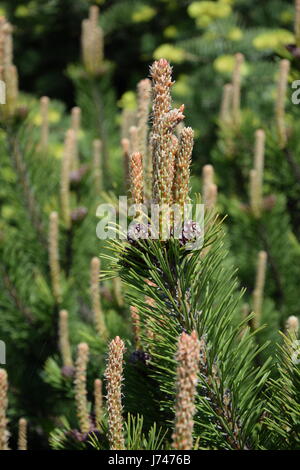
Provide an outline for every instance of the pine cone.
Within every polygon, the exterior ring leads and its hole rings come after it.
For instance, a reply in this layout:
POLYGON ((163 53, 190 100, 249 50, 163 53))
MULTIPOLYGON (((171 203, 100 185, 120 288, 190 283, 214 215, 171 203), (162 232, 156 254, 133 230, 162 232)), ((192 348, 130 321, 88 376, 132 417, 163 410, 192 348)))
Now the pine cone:
POLYGON ((87 208, 85 207, 79 207, 75 209, 71 212, 71 219, 74 223, 77 222, 81 222, 86 216, 88 212, 87 208))
POLYGON ((149 229, 148 225, 143 224, 139 223, 134 223, 136 224, 131 224, 128 230, 127 235, 127 239, 130 243, 134 243, 135 241, 143 239, 147 239, 149 234, 149 229))
POLYGON ((131 353, 129 360, 130 363, 136 363, 141 362, 146 365, 147 365, 151 358, 149 354, 148 353, 141 350, 136 350, 131 353))
POLYGON ((181 244, 184 245, 187 243, 192 241, 200 237, 202 232, 200 227, 198 223, 192 220, 191 220, 189 221, 188 221, 183 224, 183 228, 181 234, 179 238, 181 244))
POLYGON ((74 375, 75 370, 74 367, 70 366, 64 366, 61 368, 61 372, 64 377, 69 378, 73 377, 74 375))

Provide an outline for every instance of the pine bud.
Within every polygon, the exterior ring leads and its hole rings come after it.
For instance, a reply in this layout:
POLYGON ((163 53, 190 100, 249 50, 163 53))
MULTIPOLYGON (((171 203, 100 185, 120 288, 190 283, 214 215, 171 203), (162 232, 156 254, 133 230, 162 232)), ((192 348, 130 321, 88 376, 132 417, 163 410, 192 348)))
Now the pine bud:
POLYGON ((9 118, 13 116, 16 110, 19 91, 18 86, 18 72, 16 66, 12 65, 5 66, 3 71, 4 81, 6 85, 6 104, 2 106, 4 106, 4 111, 5 117, 9 118))
POLYGON ((232 108, 233 122, 237 127, 240 123, 240 113, 241 91, 241 70, 244 60, 244 55, 238 52, 235 56, 235 64, 232 77, 232 108))
POLYGON ((174 144, 173 133, 180 122, 184 119, 183 112, 183 107, 177 109, 171 110, 171 101, 170 88, 173 84, 171 75, 172 69, 168 62, 164 58, 154 62, 150 69, 153 86, 153 107, 152 111, 153 117, 153 121, 150 145, 151 145, 153 169, 152 195, 154 202, 160 204, 170 204, 172 199, 172 181, 170 185, 170 170, 173 174, 172 167, 175 153, 173 148, 174 144))
POLYGON ((262 129, 258 129, 255 133, 255 139, 254 162, 254 169, 250 174, 250 205, 254 216, 259 217, 261 213, 263 206, 263 199, 262 201, 263 192, 262 188, 263 184, 264 157, 265 143, 265 134, 262 129))
POLYGON ((49 99, 46 95, 40 99, 40 103, 41 125, 41 137, 40 142, 41 150, 45 151, 48 147, 49 133, 49 99))
POLYGON ((121 400, 122 394, 121 388, 123 379, 123 357, 125 349, 124 343, 118 336, 110 342, 109 349, 108 363, 106 368, 105 375, 107 386, 107 398, 108 420, 109 433, 108 434, 110 446, 110 450, 125 450, 125 443, 123 429, 123 418, 122 413, 123 409, 121 400))
POLYGON ((122 111, 121 116, 121 139, 128 139, 130 136, 130 129, 131 127, 136 125, 137 118, 136 114, 136 110, 124 108, 122 111))
POLYGON ((123 307, 124 305, 124 300, 122 292, 122 285, 120 277, 117 276, 112 279, 113 287, 113 291, 114 297, 119 307, 123 307))
POLYGON ((71 113, 71 127, 74 131, 75 133, 75 137, 74 152, 72 160, 71 165, 72 170, 77 170, 80 164, 79 160, 78 141, 80 128, 81 120, 81 109, 77 106, 72 108, 71 113))
POLYGON ((104 58, 103 45, 103 32, 102 28, 98 25, 99 9, 97 6, 91 6, 90 11, 89 18, 82 21, 82 27, 81 40, 82 50, 82 54, 83 64, 88 74, 92 76, 96 76, 100 74, 104 71, 104 67, 103 62, 104 58))
POLYGON ((291 316, 289 316, 286 323, 286 333, 297 335, 297 334, 299 330, 299 318, 293 315, 291 316))
POLYGON ((261 320, 262 310, 263 298, 265 282, 266 273, 267 257, 267 253, 264 251, 260 251, 258 255, 258 262, 257 266, 256 279, 255 288, 253 294, 253 308, 255 315, 254 320, 254 324, 255 328, 259 327, 261 320))
POLYGON ((222 100, 221 104, 220 115, 219 120, 220 118, 221 123, 229 123, 231 119, 232 102, 233 88, 232 84, 230 83, 224 85, 223 90, 222 100))
POLYGON ((95 401, 94 409, 96 421, 96 424, 98 427, 102 420, 103 412, 103 407, 102 386, 102 381, 99 379, 95 379, 94 384, 94 403, 95 401))
POLYGON ((24 418, 20 418, 18 424, 18 450, 27 450, 27 420, 24 418))
POLYGON ((75 133, 73 129, 69 129, 66 134, 64 146, 64 153, 62 161, 61 172, 60 190, 61 206, 63 219, 68 229, 71 225, 70 208, 70 177, 71 165, 73 158, 75 150, 75 145, 76 138, 75 133))
POLYGON ((295 28, 294 26, 295 33, 296 45, 299 49, 300 45, 300 0, 296 0, 295 3, 295 28))
POLYGON ((61 292, 60 275, 59 252, 59 241, 58 216, 57 212, 51 212, 49 220, 49 230, 48 251, 50 272, 51 278, 52 290, 56 303, 60 304, 61 300, 61 292))
POLYGON ((107 329, 105 323, 104 316, 101 304, 100 291, 99 287, 100 265, 100 259, 97 257, 93 257, 91 261, 90 271, 91 285, 91 293, 93 316, 95 328, 99 336, 104 340, 107 336, 107 329))
POLYGON ((189 335, 183 332, 179 339, 178 347, 176 355, 177 365, 176 394, 175 423, 174 431, 172 437, 172 448, 178 450, 191 450, 193 446, 193 432, 194 422, 193 418, 195 413, 195 401, 197 381, 199 371, 200 349, 200 343, 195 330, 189 335))
POLYGON ((62 359, 63 365, 66 368, 72 368, 73 366, 72 356, 70 343, 69 338, 68 312, 65 310, 61 310, 59 313, 59 347, 62 359))
POLYGON ((285 59, 280 61, 279 77, 278 80, 277 88, 276 107, 275 111, 276 115, 276 119, 277 129, 279 140, 279 144, 281 148, 285 147, 287 140, 287 133, 285 123, 285 103, 287 90, 288 80, 288 75, 290 67, 290 62, 285 59))
POLYGON ((6 23, 6 21, 5 17, 1 16, 0 17, 0 66, 1 68, 4 64, 4 58, 5 40, 5 36, 6 36, 4 27, 6 23))
POLYGON ((204 205, 205 204, 207 204, 208 194, 209 188, 214 182, 214 169, 212 165, 208 164, 207 164, 203 166, 202 173, 202 178, 203 184, 202 182, 203 187, 202 196, 204 205))
POLYGON ((139 82, 137 86, 138 98, 138 109, 137 113, 138 129, 138 136, 139 150, 142 154, 146 154, 147 150, 147 140, 148 126, 147 126, 149 115, 149 110, 151 94, 151 81, 148 79, 144 79, 139 82))
POLYGON ((137 350, 141 349, 141 338, 140 334, 141 330, 140 325, 140 318, 137 307, 131 306, 130 309, 132 323, 133 335, 134 333, 135 349, 137 350))
POLYGON ((212 165, 206 164, 208 165, 204 165, 202 172, 203 184, 203 202, 207 209, 213 209, 216 205, 217 201, 218 189, 216 184, 214 184, 214 169, 212 165))
POLYGON ((93 176, 95 184, 95 189, 98 196, 99 194, 103 188, 103 184, 102 163, 102 153, 101 155, 102 148, 102 144, 101 140, 97 139, 96 138, 93 142, 93 176))
POLYGON ((8 403, 7 393, 8 389, 8 385, 7 374, 4 369, 0 369, 0 450, 9 450, 8 444, 9 434, 7 426, 8 421, 6 415, 8 403))
POLYGON ((184 127, 180 135, 179 148, 175 158, 174 180, 173 183, 173 203, 178 204, 183 207, 188 201, 189 187, 190 169, 191 159, 194 141, 194 133, 191 127, 184 127))
POLYGON ((4 35, 3 56, 3 62, 4 68, 6 68, 10 67, 13 63, 13 41, 12 37, 13 29, 12 25, 8 22, 5 22, 2 28, 3 33, 4 35))
POLYGON ((124 168, 125 188, 126 189, 128 189, 129 184, 130 180, 129 173, 129 162, 130 148, 130 144, 129 139, 125 138, 122 138, 121 143, 123 154, 124 168))
POLYGON ((262 179, 264 167, 264 163, 265 143, 265 134, 264 130, 260 129, 258 129, 255 133, 255 141, 254 162, 254 167, 257 171, 260 178, 261 179, 262 179))
POLYGON ((139 151, 139 143, 138 134, 138 130, 136 126, 131 126, 129 130, 129 134, 130 138, 129 140, 130 144, 130 154, 135 153, 139 151))
POLYGON ((90 428, 90 422, 88 410, 87 394, 86 385, 86 376, 87 366, 89 354, 89 346, 85 343, 79 343, 77 350, 77 357, 75 367, 75 378, 74 382, 75 386, 75 398, 77 410, 77 416, 79 423, 81 432, 85 433, 89 432, 90 428))
POLYGON ((80 107, 76 107, 78 106, 74 107, 73 107, 71 111, 71 127, 75 132, 77 135, 80 129, 81 117, 81 111, 80 107))
POLYGON ((97 378, 94 382, 94 390, 95 410, 94 408, 96 421, 98 427, 102 420, 103 411, 103 407, 102 386, 102 380, 98 379, 97 378))
POLYGON ((5 82, 5 93, 6 103, 1 106, 1 112, 3 115, 4 119, 9 119, 14 116, 16 110, 18 95, 18 75, 17 68, 13 64, 13 41, 12 36, 13 28, 11 24, 7 22, 5 18, 2 18, 0 22, 0 68, 1 74, 0 78, 5 82))
POLYGON ((137 121, 138 121, 137 129, 138 135, 138 151, 143 155, 144 165, 144 172, 146 176, 147 174, 146 182, 148 182, 148 178, 151 173, 151 169, 150 165, 151 161, 149 157, 148 148, 148 128, 149 110, 151 94, 151 81, 148 79, 144 79, 139 82, 137 87, 138 101, 137 121))
POLYGON ((134 204, 142 204, 144 199, 143 190, 144 187, 143 170, 142 156, 138 151, 130 156, 129 165, 130 184, 130 188, 132 199, 134 204))
POLYGON ((256 218, 260 217, 261 211, 261 199, 259 196, 261 193, 260 189, 260 185, 258 173, 256 169, 251 169, 250 173, 249 195, 251 211, 256 218))

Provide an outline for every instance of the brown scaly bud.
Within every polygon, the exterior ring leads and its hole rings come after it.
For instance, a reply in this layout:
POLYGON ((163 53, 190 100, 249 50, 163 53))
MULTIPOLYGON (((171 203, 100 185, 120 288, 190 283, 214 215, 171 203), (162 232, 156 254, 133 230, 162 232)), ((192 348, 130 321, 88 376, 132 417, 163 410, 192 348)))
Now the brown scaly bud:
POLYGON ((75 378, 74 382, 75 388, 75 397, 77 412, 77 417, 79 422, 80 430, 83 434, 89 432, 90 428, 90 421, 89 417, 87 397, 86 382, 86 376, 87 366, 89 354, 89 346, 85 343, 79 343, 77 350, 77 357, 75 367, 75 378))
POLYGON ((94 410, 96 422, 97 427, 101 423, 103 414, 103 406, 102 385, 102 381, 99 379, 95 379, 94 384, 94 410))
POLYGON ((18 450, 27 450, 27 420, 24 418, 20 418, 18 424, 18 450))
POLYGON ((285 103, 287 90, 288 80, 288 75, 290 67, 290 62, 285 59, 280 61, 279 76, 277 86, 277 93, 275 110, 277 130, 279 139, 279 144, 281 148, 284 148, 287 142, 287 132, 285 122, 285 103))
POLYGON ((123 419, 122 412, 123 410, 121 396, 122 398, 122 390, 121 390, 123 378, 123 357, 125 349, 124 343, 118 336, 110 342, 108 361, 105 373, 107 392, 108 425, 109 431, 108 436, 109 438, 110 450, 125 450, 125 443, 123 429, 123 419))
POLYGON ((61 310, 59 313, 59 348, 61 355, 64 368, 72 368, 73 366, 72 356, 70 343, 69 338, 68 312, 65 310, 61 310))
POLYGON ((40 104, 41 124, 41 135, 40 144, 41 150, 47 150, 48 146, 49 134, 49 99, 47 96, 43 96, 40 100, 40 104))
POLYGON ((93 257, 91 261, 90 271, 91 287, 91 297, 92 303, 93 317, 95 328, 97 332, 100 337, 105 339, 107 336, 107 329, 105 323, 104 316, 101 304, 100 291, 99 286, 100 264, 100 259, 97 257, 93 257))
POLYGON ((61 206, 63 219, 67 228, 70 228, 71 224, 70 209, 70 176, 71 166, 75 150, 76 142, 76 137, 75 133, 73 129, 69 129, 66 134, 64 146, 64 152, 62 162, 61 170, 60 191, 61 206))
POLYGON ((49 263, 51 279, 52 289, 53 295, 57 304, 61 303, 61 292, 60 275, 59 252, 59 237, 58 220, 58 216, 57 212, 51 212, 49 219, 49 232, 48 249, 49 263))
POLYGON ((99 194, 103 188, 103 183, 102 162, 102 144, 101 140, 97 139, 96 138, 93 142, 93 176, 95 184, 96 193, 99 194))
POLYGON ((232 113, 233 121, 235 125, 239 125, 240 121, 240 112, 241 90, 241 70, 244 60, 244 55, 238 52, 235 56, 235 64, 232 77, 232 113))
POLYGON ((299 318, 293 315, 291 316, 289 316, 286 322, 286 334, 295 335, 297 336, 297 334, 299 330, 299 318))
POLYGON ((253 308, 255 315, 254 320, 253 318, 254 327, 257 328, 260 326, 262 312, 262 308, 264 291, 266 272, 267 260, 267 253, 264 251, 260 251, 258 255, 258 259, 256 277, 255 288, 253 294, 253 308))
POLYGON ((177 368, 176 391, 175 425, 172 437, 172 448, 178 450, 191 450, 193 447, 193 432, 194 422, 193 418, 195 413, 195 401, 197 381, 199 371, 200 349, 200 343, 196 332, 194 331, 189 335, 183 332, 179 339, 177 352, 176 354, 177 368))
POLYGON ((231 119, 232 101, 233 87, 231 83, 227 83, 229 84, 225 84, 223 88, 223 92, 221 104, 220 114, 219 118, 221 123, 229 123, 231 119))
POLYGON ((0 369, 0 450, 9 450, 8 444, 9 434, 7 426, 8 421, 6 415, 8 403, 7 393, 8 389, 8 385, 7 374, 4 369, 0 369))
POLYGON ((134 333, 135 349, 137 350, 141 349, 141 339, 140 334, 141 330, 140 325, 140 318, 137 307, 131 306, 130 309, 132 323, 133 335, 134 333))
POLYGON ((173 203, 183 205, 188 202, 189 186, 190 171, 191 157, 193 148, 194 138, 194 133, 191 127, 184 127, 180 135, 179 148, 177 154, 175 158, 175 165, 173 187, 173 203))
POLYGON ((143 167, 142 156, 138 151, 130 156, 129 165, 130 184, 130 188, 132 199, 134 204, 142 204, 144 199, 143 190, 144 185, 143 176, 143 167))

